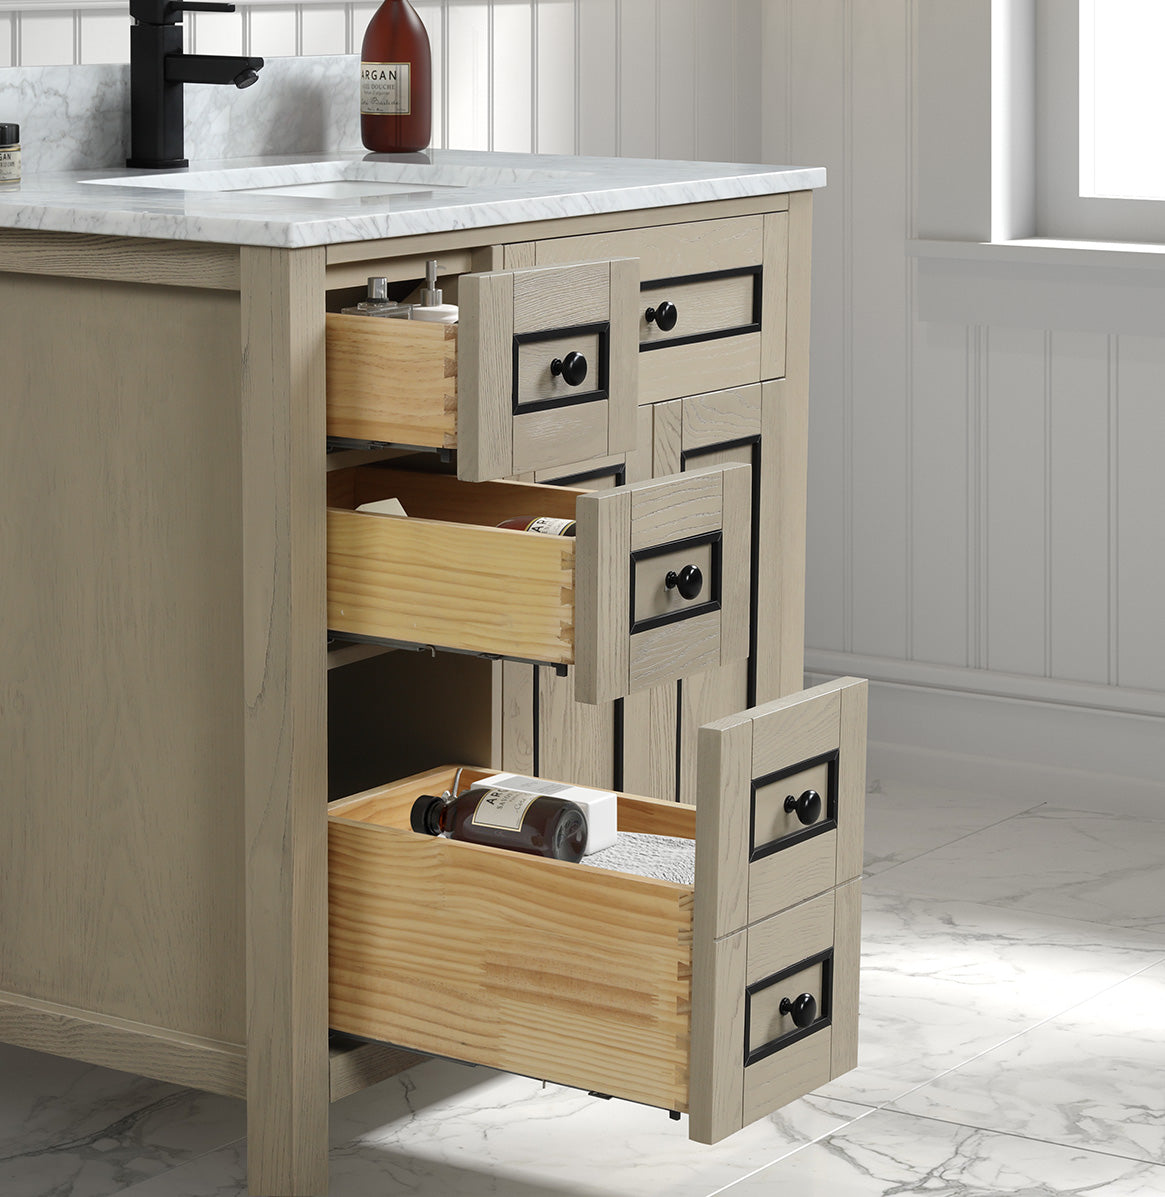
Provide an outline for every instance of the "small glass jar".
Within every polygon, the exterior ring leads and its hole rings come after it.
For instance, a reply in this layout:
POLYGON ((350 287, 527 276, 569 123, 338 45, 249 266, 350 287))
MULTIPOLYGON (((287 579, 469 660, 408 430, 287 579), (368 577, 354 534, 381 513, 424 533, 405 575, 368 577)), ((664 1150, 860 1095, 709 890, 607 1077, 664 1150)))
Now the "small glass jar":
POLYGON ((21 177, 21 150, 19 138, 19 126, 14 123, 0 123, 0 187, 13 187, 19 184, 21 177))

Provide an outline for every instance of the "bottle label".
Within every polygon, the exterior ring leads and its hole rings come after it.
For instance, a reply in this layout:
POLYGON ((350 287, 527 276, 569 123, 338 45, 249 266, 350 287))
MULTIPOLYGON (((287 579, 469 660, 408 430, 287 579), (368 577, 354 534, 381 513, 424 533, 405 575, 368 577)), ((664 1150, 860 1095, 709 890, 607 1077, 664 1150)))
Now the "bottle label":
POLYGON ((576 521, 566 519, 551 517, 539 517, 532 520, 525 531, 557 536, 562 536, 576 521))
POLYGON ((360 107, 362 115, 379 115, 402 116, 411 114, 411 63, 392 63, 362 62, 360 81, 360 107))
POLYGON ((473 825, 517 832, 521 829, 525 813, 539 796, 534 794, 502 789, 492 789, 484 792, 478 802, 470 821, 473 825))
POLYGON ((21 152, 19 146, 0 148, 0 181, 6 182, 19 180, 21 176, 21 152))

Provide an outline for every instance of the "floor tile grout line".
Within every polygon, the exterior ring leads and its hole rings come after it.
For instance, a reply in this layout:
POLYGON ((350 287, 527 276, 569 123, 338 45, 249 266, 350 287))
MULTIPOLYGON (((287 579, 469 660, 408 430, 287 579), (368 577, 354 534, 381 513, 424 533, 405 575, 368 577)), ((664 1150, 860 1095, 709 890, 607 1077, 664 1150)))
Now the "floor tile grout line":
MULTIPOLYGON (((708 1193, 705 1197, 717 1197, 754 1176, 779 1163, 830 1137, 848 1129, 869 1115, 878 1112, 876 1107, 867 1107, 861 1114, 837 1127, 821 1134, 759 1166, 751 1171, 708 1193)), ((847 1104, 859 1105, 864 1103, 851 1102, 847 1104)))
MULTIPOLYGON (((156 1182, 208 1157, 227 1150, 238 1145, 242 1146, 245 1153, 246 1136, 244 1135, 197 1154, 175 1166, 135 1182, 127 1188, 118 1191, 120 1197, 125 1194, 132 1194, 134 1190, 147 1184, 156 1182)), ((196 1089, 190 1092, 201 1092, 196 1089)), ((245 1181, 243 1192, 246 1192, 245 1181)))
MULTIPOLYGON (((863 871, 863 879, 884 876, 905 864, 914 862, 924 857, 1003 824, 1013 819, 1025 816, 1047 805, 1045 801, 994 821, 923 851, 915 855, 889 865, 875 874, 867 874, 863 871)), ((869 815, 867 810, 867 824, 869 821, 869 815)))
POLYGON ((1064 1008, 1001 1040, 997 1043, 969 1057, 955 1066, 943 1070, 932 1077, 875 1106, 877 1110, 908 1114, 913 1112, 892 1109, 893 1104, 919 1091, 1014 1042, 1033 1031, 1037 1030, 1108 993, 1122 985, 1165 963, 1165 957, 1148 964, 1125 977, 1064 1008))

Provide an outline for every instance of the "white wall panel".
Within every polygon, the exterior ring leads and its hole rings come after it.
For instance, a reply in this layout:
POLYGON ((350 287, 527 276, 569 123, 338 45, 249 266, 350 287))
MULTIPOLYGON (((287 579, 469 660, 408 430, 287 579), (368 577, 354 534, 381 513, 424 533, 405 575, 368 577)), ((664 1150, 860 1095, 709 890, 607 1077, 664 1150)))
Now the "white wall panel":
POLYGON ((480 2, 452 4, 447 11, 446 82, 448 147, 460 149, 485 150, 490 148, 492 63, 490 32, 490 4, 480 2))
MULTIPOLYGON (((231 13, 191 13, 185 19, 187 53, 236 55, 244 52, 244 28, 245 14, 242 10, 231 13)), ((262 57, 262 51, 255 51, 262 57)))
POLYGON ((656 0, 622 0, 620 5, 619 50, 619 79, 620 95, 619 128, 619 154, 630 157, 655 157, 657 153, 657 11, 656 0))
POLYGON ((295 7, 255 7, 247 11, 245 27, 248 47, 244 52, 267 58, 296 55, 299 51, 298 21, 295 7))
POLYGON ((124 63, 129 62, 129 24, 124 11, 107 12, 86 10, 79 14, 80 33, 79 62, 83 64, 124 63))
POLYGON ((658 156, 666 159, 693 160, 696 156, 696 122, 698 91, 696 84, 698 67, 697 24, 697 0, 657 0, 658 72, 657 76, 658 136, 658 156))
POLYGON ((347 15, 343 7, 332 5, 303 5, 301 9, 301 53, 308 56, 347 54, 347 15))
POLYGON ((492 148, 499 151, 530 152, 533 148, 532 133, 533 61, 533 5, 522 0, 493 4, 492 60, 493 99, 492 110, 492 148))
POLYGON ((585 155, 612 156, 618 152, 620 65, 617 0, 581 0, 577 8, 578 66, 578 152, 585 155))
POLYGON ((536 148, 539 153, 568 154, 576 152, 576 64, 577 44, 574 0, 537 0, 535 12, 537 49, 536 88, 536 148))
POLYGON ((1119 387, 1115 432, 1118 469, 1117 530, 1114 546, 1117 608, 1118 612, 1117 679, 1121 686, 1165 691, 1165 467, 1165 338, 1120 337, 1117 367, 1119 387))
POLYGON ((1048 397, 1045 354, 1046 334, 1035 329, 992 328, 987 346, 986 441, 987 504, 985 533, 986 667, 998 671, 1044 676, 1048 667, 1047 574, 1048 531, 1047 494, 1047 460, 1048 397))
POLYGON ((908 358, 908 263, 903 253, 903 236, 908 224, 908 128, 901 116, 907 112, 909 67, 904 6, 896 0, 878 0, 849 6, 848 66, 845 72, 847 111, 844 217, 849 230, 849 274, 847 303, 852 314, 846 363, 848 398, 846 453, 850 460, 852 647, 855 652, 899 658, 908 655, 910 473, 912 461, 908 453, 911 386, 908 358))
POLYGON ((1109 448, 1110 390, 1109 337, 1097 334, 1059 332, 1051 334, 1049 459, 1050 465, 1050 537, 1051 651, 1050 672, 1053 677, 1100 683, 1110 682, 1110 609, 1109 598, 1110 489, 1109 448))
POLYGON ((741 82, 737 76, 735 56, 737 48, 735 33, 737 0, 698 0, 696 35, 696 136, 695 157, 699 160, 720 161, 733 159, 738 88, 741 82))
POLYGON ((751 0, 734 0, 735 20, 735 38, 733 70, 736 83, 734 140, 730 158, 739 162, 763 162, 762 140, 763 134, 762 80, 765 73, 763 32, 765 11, 768 5, 751 0))
POLYGON ((75 16, 70 12, 49 11, 45 12, 25 11, 21 15, 18 23, 17 56, 18 64, 28 66, 70 64, 77 62, 76 53, 75 16))
POLYGON ((438 147, 446 145, 444 117, 445 113, 445 28, 444 5, 437 0, 430 3, 415 3, 414 7, 424 24, 430 41, 433 83, 432 96, 432 145, 438 147))
POLYGON ((975 625, 971 604, 974 557, 974 516, 977 509, 977 476, 969 446, 969 422, 975 422, 974 363, 965 326, 921 323, 913 329, 913 354, 911 446, 910 564, 911 656, 921 660, 960 666, 973 664, 971 628, 975 625))

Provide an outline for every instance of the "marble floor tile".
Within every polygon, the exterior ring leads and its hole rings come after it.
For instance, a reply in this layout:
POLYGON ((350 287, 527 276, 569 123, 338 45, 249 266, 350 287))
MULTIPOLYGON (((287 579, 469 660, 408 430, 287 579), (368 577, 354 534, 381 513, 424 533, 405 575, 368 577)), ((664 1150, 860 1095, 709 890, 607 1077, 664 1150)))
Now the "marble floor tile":
POLYGON ((1160 1197, 1165 1191, 1165 1168, 1113 1156, 886 1111, 878 1111, 721 1191, 722 1197, 958 1197, 1160 1197))
POLYGON ((1165 957, 1155 935, 984 905, 867 892, 863 904, 859 1067, 819 1091, 822 1095, 874 1105, 883 1104, 1128 978, 1165 957))
POLYGON ((874 875, 1035 807, 1031 800, 906 783, 875 781, 866 796, 864 872, 868 875, 874 875))
MULTIPOLYGON (((816 1098, 805 1099, 712 1148, 688 1142, 686 1119, 673 1123, 665 1112, 623 1102, 598 1100, 578 1091, 436 1060, 333 1106, 330 1197, 382 1197, 391 1192, 418 1197, 702 1197, 869 1112, 866 1107, 816 1098)), ((129 1197, 239 1197, 244 1192, 245 1150, 240 1142, 131 1188, 129 1197)))
POLYGON ((1165 820, 1065 810, 1044 806, 995 824, 868 879, 867 892, 989 903, 1035 913, 1154 932, 1165 943, 1165 820))
POLYGON ((0 1045, 0 1193, 5 1197, 107 1197, 237 1139, 245 1130, 244 1103, 6 1045, 0 1045))
POLYGON ((894 1102, 893 1108, 986 1129, 1003 1130, 1029 1137, 1165 1166, 1165 965, 1155 966, 894 1102))

